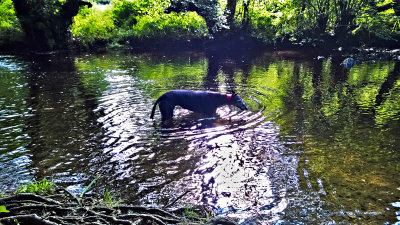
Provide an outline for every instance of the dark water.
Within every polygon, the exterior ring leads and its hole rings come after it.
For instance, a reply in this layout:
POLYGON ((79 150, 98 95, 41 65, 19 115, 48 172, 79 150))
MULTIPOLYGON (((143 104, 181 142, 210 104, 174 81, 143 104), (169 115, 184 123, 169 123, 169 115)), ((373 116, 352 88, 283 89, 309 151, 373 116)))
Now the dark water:
POLYGON ((224 56, 202 52, 156 53, 119 52, 88 55, 46 55, 26 56, 0 55, 0 186, 2 191, 15 188, 21 183, 46 177, 76 193, 80 192, 99 174, 93 192, 101 192, 106 186, 131 203, 162 207, 183 195, 172 207, 185 207, 189 205, 205 205, 216 213, 238 218, 243 224, 390 224, 398 222, 400 194, 400 61, 361 62, 350 69, 341 67, 342 57, 334 56, 318 60, 316 55, 288 51, 284 52, 267 52, 255 56, 241 55, 224 56), (160 114, 157 109, 155 120, 149 119, 152 105, 161 94, 172 89, 211 90, 225 93, 233 89, 242 96, 249 108, 248 112, 226 106, 218 109, 216 118, 209 118, 177 108, 173 124, 168 127, 160 126, 160 114))

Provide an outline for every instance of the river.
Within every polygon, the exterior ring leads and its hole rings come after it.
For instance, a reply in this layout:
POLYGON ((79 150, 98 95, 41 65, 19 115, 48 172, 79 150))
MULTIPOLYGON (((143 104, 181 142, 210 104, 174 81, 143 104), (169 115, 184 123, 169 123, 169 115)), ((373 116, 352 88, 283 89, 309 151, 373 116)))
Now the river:
POLYGON ((128 50, 85 54, 62 53, 35 55, 0 55, 0 190, 16 189, 19 184, 45 177, 79 195, 92 180, 98 177, 91 191, 101 193, 106 187, 127 202, 149 206, 163 207, 172 203, 171 208, 199 205, 210 209, 217 215, 232 217, 244 224, 392 224, 400 221, 400 134, 400 62, 395 60, 375 61, 358 61, 354 67, 347 69, 341 63, 345 57, 333 54, 298 51, 270 51, 251 54, 229 54, 195 51, 165 52, 137 52, 128 50), (211 118, 179 108, 175 108, 173 123, 166 126, 161 123, 161 117, 158 108, 154 119, 149 118, 154 101, 165 92, 174 89, 207 90, 229 93, 233 90, 243 98, 250 110, 242 111, 232 106, 222 106, 217 111, 217 116, 211 118))

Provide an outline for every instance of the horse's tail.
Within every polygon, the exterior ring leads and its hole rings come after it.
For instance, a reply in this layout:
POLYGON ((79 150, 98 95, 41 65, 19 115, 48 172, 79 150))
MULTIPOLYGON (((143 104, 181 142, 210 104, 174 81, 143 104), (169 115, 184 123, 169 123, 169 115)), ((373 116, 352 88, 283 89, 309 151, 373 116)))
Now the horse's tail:
POLYGON ((155 113, 156 107, 160 100, 160 98, 158 98, 154 104, 153 109, 152 107, 152 111, 150 117, 152 120, 153 118, 155 113))

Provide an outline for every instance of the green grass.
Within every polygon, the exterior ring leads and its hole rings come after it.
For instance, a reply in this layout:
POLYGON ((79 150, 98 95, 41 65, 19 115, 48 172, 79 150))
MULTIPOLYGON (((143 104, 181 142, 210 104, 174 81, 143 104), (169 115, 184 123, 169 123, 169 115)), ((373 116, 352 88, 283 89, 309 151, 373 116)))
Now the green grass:
POLYGON ((192 209, 188 207, 186 207, 185 212, 185 217, 191 218, 196 217, 196 218, 200 216, 192 209))
POLYGON ((183 224, 191 224, 195 221, 197 221, 197 223, 204 224, 205 224, 211 220, 211 213, 209 212, 201 212, 201 215, 198 214, 194 209, 187 206, 183 214, 183 218, 184 222, 183 224))
POLYGON ((30 193, 42 195, 49 195, 54 193, 54 183, 50 181, 47 181, 45 178, 41 180, 20 185, 17 191, 16 190, 16 194, 21 193, 30 193))
POLYGON ((108 190, 108 188, 106 188, 105 191, 104 195, 103 204, 108 207, 111 208, 118 206, 122 201, 122 200, 118 199, 120 200, 115 200, 114 197, 115 197, 113 193, 108 190))

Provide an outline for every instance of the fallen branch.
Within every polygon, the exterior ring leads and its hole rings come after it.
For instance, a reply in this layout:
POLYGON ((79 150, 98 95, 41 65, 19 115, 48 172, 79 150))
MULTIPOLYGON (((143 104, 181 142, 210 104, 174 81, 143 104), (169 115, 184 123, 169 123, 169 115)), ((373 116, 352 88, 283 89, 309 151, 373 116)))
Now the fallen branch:
POLYGON ((163 210, 155 208, 151 208, 140 206, 119 206, 114 208, 124 212, 125 211, 129 211, 145 213, 162 215, 165 216, 170 217, 174 219, 179 220, 180 218, 174 215, 173 214, 163 210))
POLYGON ((187 194, 191 192, 189 191, 187 191, 185 192, 179 196, 173 201, 162 208, 169 208, 170 207, 183 197, 187 194))

